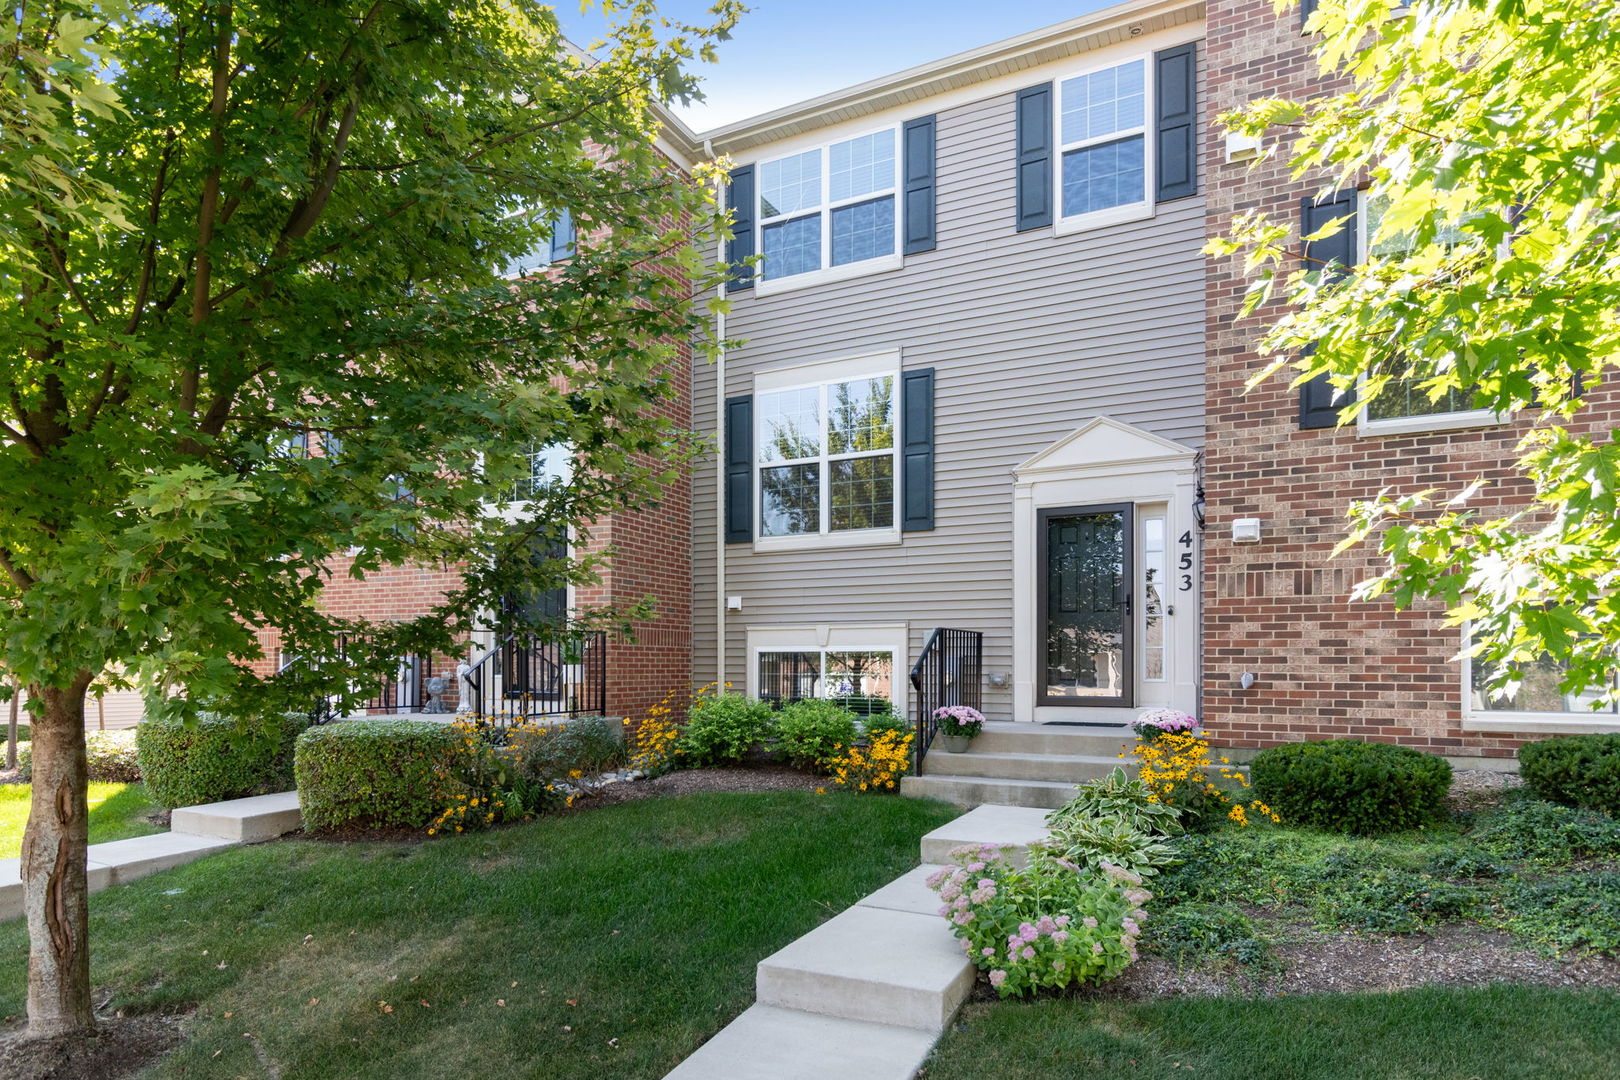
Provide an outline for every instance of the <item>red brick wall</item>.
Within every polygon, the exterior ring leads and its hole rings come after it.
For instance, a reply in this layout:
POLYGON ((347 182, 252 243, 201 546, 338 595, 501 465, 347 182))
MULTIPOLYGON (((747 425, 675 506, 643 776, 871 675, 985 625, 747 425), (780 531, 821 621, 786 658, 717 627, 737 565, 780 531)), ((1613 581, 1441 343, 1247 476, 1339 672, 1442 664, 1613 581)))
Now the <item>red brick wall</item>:
MULTIPOLYGON (((1213 734, 1228 745, 1253 747, 1311 738, 1352 737, 1397 742, 1456 757, 1509 757, 1522 742, 1537 737, 1463 731, 1458 631, 1442 629, 1437 606, 1399 614, 1387 602, 1353 603, 1349 590, 1376 570, 1376 552, 1366 548, 1329 560, 1352 499, 1371 497, 1383 488, 1456 490, 1478 475, 1496 480, 1477 506, 1513 505, 1527 490, 1506 469, 1526 424, 1424 436, 1360 437, 1354 428, 1313 432, 1297 428, 1298 394, 1282 375, 1245 394, 1244 382, 1261 365, 1251 345, 1276 308, 1237 318, 1245 284, 1239 259, 1210 259, 1206 275, 1207 400, 1205 480, 1208 526, 1204 539, 1204 717, 1213 734), (1263 538, 1259 544, 1232 545, 1231 521, 1242 516, 1262 519, 1263 538), (1237 681, 1242 671, 1257 673, 1255 686, 1243 691, 1237 681)), ((1269 0, 1217 0, 1208 7, 1206 148, 1208 227, 1212 236, 1225 233, 1234 214, 1260 207, 1298 226, 1299 200, 1320 185, 1291 179, 1285 156, 1253 170, 1247 162, 1227 165, 1218 114, 1261 96, 1295 97, 1333 89, 1318 78, 1294 8, 1276 16, 1269 0)), ((1617 395, 1605 388, 1591 393, 1584 423, 1620 424, 1617 395)))

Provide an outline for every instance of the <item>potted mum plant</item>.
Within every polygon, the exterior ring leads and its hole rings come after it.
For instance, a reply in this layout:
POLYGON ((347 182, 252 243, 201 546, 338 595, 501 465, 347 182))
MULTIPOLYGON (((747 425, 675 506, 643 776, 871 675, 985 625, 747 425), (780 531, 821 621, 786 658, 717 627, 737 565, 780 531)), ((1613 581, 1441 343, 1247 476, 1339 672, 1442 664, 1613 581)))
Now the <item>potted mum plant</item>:
POLYGON ((933 714, 939 725, 938 731, 946 751, 952 753, 961 753, 967 750, 973 738, 979 734, 985 721, 982 713, 972 707, 958 705, 938 708, 933 714))
POLYGON ((1154 709, 1143 711, 1133 722, 1131 726, 1138 738, 1144 742, 1151 742, 1166 734, 1198 734, 1200 727, 1200 720, 1190 714, 1172 709, 1154 709))

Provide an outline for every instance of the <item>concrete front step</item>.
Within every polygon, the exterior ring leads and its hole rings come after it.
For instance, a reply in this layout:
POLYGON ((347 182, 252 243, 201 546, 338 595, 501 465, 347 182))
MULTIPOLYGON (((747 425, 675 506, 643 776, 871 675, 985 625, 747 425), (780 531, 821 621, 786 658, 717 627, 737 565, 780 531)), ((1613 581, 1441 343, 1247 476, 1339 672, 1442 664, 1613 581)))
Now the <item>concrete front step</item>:
MULTIPOLYGON (((126 884, 158 872, 176 867, 234 845, 234 841, 169 832, 92 845, 88 849, 88 887, 90 892, 97 892, 116 884, 126 884)), ((0 860, 0 921, 16 918, 23 914, 23 888, 19 859, 0 860)))
POLYGON ((171 829, 174 833, 217 838, 244 843, 262 842, 296 831, 303 827, 297 791, 281 793, 231 800, 176 809, 171 813, 171 829))
POLYGON ((904 795, 939 799, 967 807, 980 807, 993 804, 1015 807, 1053 809, 1065 805, 1074 795, 1075 784, 1067 782, 1024 780, 989 777, 930 775, 902 777, 901 791, 904 795))
POLYGON ((941 917, 859 905, 844 911, 758 964, 755 995, 760 1004, 931 1032, 943 1031, 971 990, 976 972, 941 917))
POLYGON ((950 850, 969 844, 1000 846, 1018 863, 1029 844, 1045 839, 1049 834, 1045 821, 1045 811, 1041 809, 1009 805, 982 805, 925 835, 921 841, 921 859, 924 864, 944 864, 950 862, 950 850))
POLYGON ((924 863, 903 875, 859 901, 858 906, 909 912, 939 918, 938 911, 942 903, 937 894, 926 885, 926 878, 932 873, 945 867, 937 864, 924 863))
POLYGON ((1112 770, 1125 764, 1119 758, 1088 755, 980 752, 976 745, 970 751, 961 753, 943 753, 932 750, 924 758, 924 775, 1047 781, 1061 782, 1073 785, 1107 775, 1112 770))
MULTIPOLYGON (((1116 758, 1121 750, 1135 743, 1135 734, 1126 726, 1084 726, 1039 724, 1024 722, 992 721, 985 724, 970 746, 972 753, 1049 754, 1116 758)), ((932 761, 936 753, 944 754, 937 743, 928 751, 927 760, 932 761)))
POLYGON ((931 1032, 889 1024, 874 1023, 756 1004, 708 1041, 666 1077, 670 1080, 911 1080, 928 1055, 935 1038, 931 1032))

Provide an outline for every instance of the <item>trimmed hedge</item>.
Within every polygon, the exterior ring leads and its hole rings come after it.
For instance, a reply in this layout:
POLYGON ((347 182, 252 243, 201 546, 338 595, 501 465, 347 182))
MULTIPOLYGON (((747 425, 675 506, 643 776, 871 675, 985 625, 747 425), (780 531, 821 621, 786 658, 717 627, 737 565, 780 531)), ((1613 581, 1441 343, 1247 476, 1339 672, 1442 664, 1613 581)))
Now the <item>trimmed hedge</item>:
POLYGON ((345 826, 423 828, 444 809, 439 780, 440 770, 448 767, 458 736, 448 725, 405 719, 370 719, 338 722, 309 729, 297 739, 295 772, 306 832, 319 832, 345 826))
POLYGON ((1520 773, 1530 791, 1538 797, 1565 805, 1620 815, 1620 734, 1591 734, 1549 739, 1526 744, 1519 749, 1520 773))
MULTIPOLYGON (((86 736, 86 748, 89 782, 129 783, 140 782, 142 777, 137 756, 134 729, 89 732, 86 736)), ((31 742, 19 742, 17 759, 20 777, 25 781, 31 779, 31 742)))
POLYGON ((1287 823, 1345 833, 1369 835, 1418 827, 1443 818, 1452 776, 1451 766, 1442 758, 1400 746, 1351 740, 1328 740, 1288 744, 1263 750, 1251 761, 1250 772, 1254 793, 1287 823))
POLYGON ((272 724, 206 714, 190 725, 176 720, 146 720, 136 727, 135 743, 140 772, 155 801, 169 809, 235 798, 293 789, 293 753, 295 740, 310 722, 303 714, 288 714, 272 724))

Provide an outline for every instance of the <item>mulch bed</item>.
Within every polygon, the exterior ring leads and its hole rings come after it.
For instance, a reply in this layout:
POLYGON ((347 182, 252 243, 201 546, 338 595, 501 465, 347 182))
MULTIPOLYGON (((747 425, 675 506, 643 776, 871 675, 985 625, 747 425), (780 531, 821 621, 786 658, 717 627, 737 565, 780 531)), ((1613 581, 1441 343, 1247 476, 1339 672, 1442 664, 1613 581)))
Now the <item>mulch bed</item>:
POLYGON ((653 797, 681 795, 702 792, 736 792, 813 791, 827 785, 827 779, 777 765, 759 764, 719 768, 678 770, 656 778, 610 784, 595 796, 577 801, 572 810, 578 812, 653 797))
POLYGON ((182 1041, 179 1016, 143 1016, 126 1018, 116 1017, 99 1021, 95 1038, 85 1039, 75 1036, 25 1042, 22 1021, 0 1030, 0 1075, 11 1080, 117 1080, 137 1074, 182 1041))

